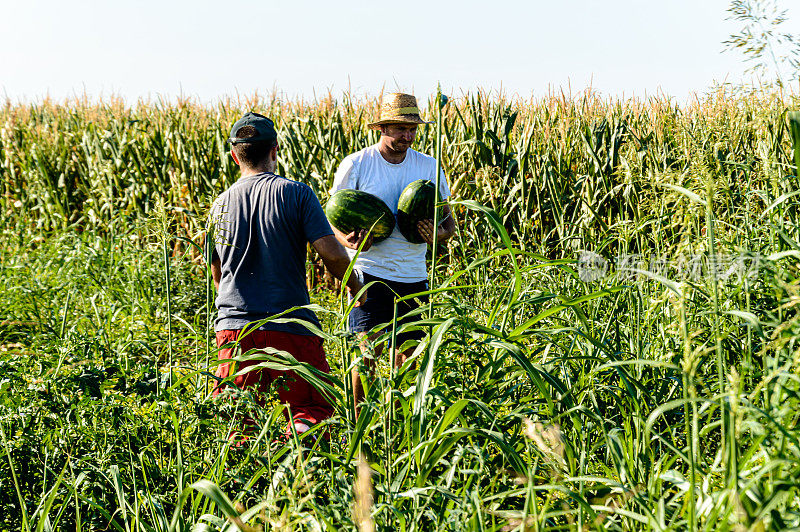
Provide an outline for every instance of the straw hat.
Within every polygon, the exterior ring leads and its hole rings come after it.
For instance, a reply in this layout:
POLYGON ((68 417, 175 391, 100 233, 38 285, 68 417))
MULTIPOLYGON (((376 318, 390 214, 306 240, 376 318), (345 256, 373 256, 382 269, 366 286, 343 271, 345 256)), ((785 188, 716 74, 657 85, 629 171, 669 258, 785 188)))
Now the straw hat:
POLYGON ((383 96, 380 117, 378 121, 368 124, 369 129, 380 129, 380 126, 386 124, 428 124, 433 123, 422 120, 416 99, 413 95, 398 93, 390 93, 383 96))

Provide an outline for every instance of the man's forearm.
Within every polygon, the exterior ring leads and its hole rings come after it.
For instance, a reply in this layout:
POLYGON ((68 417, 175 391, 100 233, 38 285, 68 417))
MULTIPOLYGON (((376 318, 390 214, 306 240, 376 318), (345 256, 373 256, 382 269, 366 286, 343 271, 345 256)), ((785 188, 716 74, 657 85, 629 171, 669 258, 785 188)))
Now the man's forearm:
POLYGON ((219 289, 219 285, 221 278, 221 266, 220 259, 216 256, 211 263, 211 270, 213 282, 215 287, 218 292, 219 289))
MULTIPOLYGON (((344 276, 350 263, 350 259, 342 246, 333 235, 320 238, 311 244, 319 254, 327 270, 337 278, 341 280, 344 276)), ((355 275, 350 275, 347 282, 348 287, 353 294, 360 290, 362 286, 355 275)))
POLYGON ((444 218, 440 223, 437 233, 437 239, 441 242, 445 242, 455 235, 456 229, 455 221, 451 210, 449 206, 445 206, 443 210, 444 218))
POLYGON ((440 225, 437 232, 437 239, 439 243, 445 242, 454 236, 455 232, 455 228, 454 223, 451 228, 445 225, 440 225))
POLYGON ((351 243, 347 241, 347 236, 343 233, 336 229, 337 228, 332 227, 336 240, 344 247, 352 249, 355 249, 351 243))
MULTIPOLYGON (((350 263, 349 259, 345 254, 344 257, 328 258, 323 257, 323 262, 326 268, 338 279, 342 280, 350 263)), ((354 295, 363 286, 352 271, 347 281, 347 286, 354 295)))

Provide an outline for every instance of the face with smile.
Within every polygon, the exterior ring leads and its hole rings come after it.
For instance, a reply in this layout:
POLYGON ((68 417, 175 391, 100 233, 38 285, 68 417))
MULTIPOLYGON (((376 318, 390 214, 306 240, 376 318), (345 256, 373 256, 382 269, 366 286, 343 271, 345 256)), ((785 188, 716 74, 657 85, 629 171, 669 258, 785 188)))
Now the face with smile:
POLYGON ((417 125, 413 124, 385 124, 380 126, 381 134, 381 142, 384 148, 393 155, 404 155, 408 148, 410 148, 414 141, 417 129, 417 125))

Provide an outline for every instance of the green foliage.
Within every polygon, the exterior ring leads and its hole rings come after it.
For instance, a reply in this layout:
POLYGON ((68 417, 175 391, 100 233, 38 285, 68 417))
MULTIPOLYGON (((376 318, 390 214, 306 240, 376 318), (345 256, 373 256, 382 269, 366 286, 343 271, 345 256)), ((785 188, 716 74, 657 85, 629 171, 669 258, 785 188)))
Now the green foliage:
MULTIPOLYGON (((375 108, 346 100, 312 106, 274 102, 225 103, 212 110, 193 106, 92 104, 8 106, 0 112, 2 152, 0 208, 0 507, 0 529, 136 531, 350 529, 365 522, 353 505, 363 505, 379 530, 710 529, 790 529, 800 527, 800 442, 797 431, 800 246, 796 168, 786 102, 773 95, 713 98, 683 108, 661 100, 612 102, 552 98, 525 104, 478 95, 452 101, 445 109, 442 159, 450 180, 458 231, 436 271, 432 316, 423 308, 415 326, 430 332, 399 371, 382 361, 356 420, 349 387, 349 369, 363 364, 352 337, 343 330, 348 306, 319 285, 313 291, 333 372, 329 380, 283 353, 241 353, 266 368, 293 370, 316 385, 336 403, 335 417, 305 435, 287 435, 277 393, 261 408, 246 391, 230 389, 213 400, 212 296, 197 239, 209 200, 236 177, 222 142, 227 124, 246 109, 268 110, 280 127, 281 172, 308 182, 324 200, 338 160, 374 140, 364 127, 375 108), (243 413, 258 420, 248 445, 234 446, 227 436, 243 413)), ((431 153, 435 132, 421 128, 417 146, 431 153)))

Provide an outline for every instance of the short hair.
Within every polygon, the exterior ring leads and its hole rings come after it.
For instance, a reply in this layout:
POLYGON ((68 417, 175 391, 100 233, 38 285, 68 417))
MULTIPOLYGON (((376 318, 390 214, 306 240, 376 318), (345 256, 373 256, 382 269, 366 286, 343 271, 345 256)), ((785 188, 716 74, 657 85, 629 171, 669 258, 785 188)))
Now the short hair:
MULTIPOLYGON (((262 141, 256 141, 248 143, 238 143, 233 145, 232 149, 241 164, 245 166, 253 168, 258 166, 267 159, 270 152, 277 144, 277 140, 266 140, 262 141)), ((248 125, 240 128, 236 131, 236 138, 242 139, 256 137, 259 133, 255 127, 248 125)))

